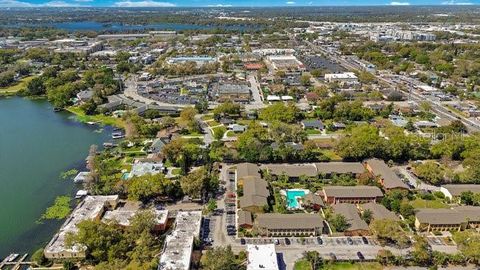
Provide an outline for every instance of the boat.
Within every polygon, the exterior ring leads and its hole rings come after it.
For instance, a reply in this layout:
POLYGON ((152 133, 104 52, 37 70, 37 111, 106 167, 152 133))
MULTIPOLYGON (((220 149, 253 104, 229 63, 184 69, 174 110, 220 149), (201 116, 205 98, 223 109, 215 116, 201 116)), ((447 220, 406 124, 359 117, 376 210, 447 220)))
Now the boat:
POLYGON ((89 121, 85 123, 89 124, 87 125, 94 125, 98 123, 98 122, 89 121))
POLYGON ((14 261, 19 255, 20 254, 17 254, 13 253, 15 254, 10 254, 10 255, 6 257, 5 261, 10 262, 14 261))
POLYGON ((62 108, 58 107, 54 107, 53 110, 54 112, 58 112, 62 111, 62 108))
POLYGON ((117 144, 109 142, 105 142, 104 144, 103 142, 103 146, 106 148, 112 148, 117 146, 117 144))
POLYGON ((126 135, 121 132, 116 132, 112 133, 112 139, 120 139, 126 137, 124 136, 126 135))

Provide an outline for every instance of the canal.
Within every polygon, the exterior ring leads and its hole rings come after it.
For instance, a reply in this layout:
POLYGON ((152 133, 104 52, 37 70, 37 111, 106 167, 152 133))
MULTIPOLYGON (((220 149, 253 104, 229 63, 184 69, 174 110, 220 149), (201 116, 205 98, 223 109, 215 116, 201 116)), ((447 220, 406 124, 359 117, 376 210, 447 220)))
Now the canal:
POLYGON ((104 128, 83 124, 75 120, 74 116, 66 112, 58 113, 53 112, 52 106, 45 100, 31 100, 18 97, 0 98, 0 259, 11 253, 30 253, 46 244, 58 229, 63 221, 38 221, 47 207, 51 205, 56 197, 60 195, 73 195, 79 187, 74 185, 72 181, 61 179, 60 174, 72 168, 83 169, 90 145, 95 144, 100 145, 107 140, 111 132, 109 127, 104 128))

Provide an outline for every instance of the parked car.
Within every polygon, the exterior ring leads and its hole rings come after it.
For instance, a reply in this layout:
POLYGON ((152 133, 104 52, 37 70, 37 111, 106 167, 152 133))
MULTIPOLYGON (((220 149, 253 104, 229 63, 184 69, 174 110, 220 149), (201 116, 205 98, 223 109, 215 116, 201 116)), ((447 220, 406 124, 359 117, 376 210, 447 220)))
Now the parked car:
POLYGON ((290 245, 291 243, 290 239, 289 238, 285 238, 285 243, 286 245, 290 245))
POLYGON ((366 237, 362 237, 362 240, 364 244, 369 244, 368 239, 366 237))
POLYGON ((246 240, 243 238, 241 238, 240 241, 241 245, 245 245, 246 244, 246 240))
POLYGON ((348 236, 347 241, 349 245, 353 245, 353 241, 352 238, 349 237, 348 236))
POLYGON ((357 255, 360 260, 365 260, 365 258, 363 254, 359 251, 358 250, 357 255))
POLYGON ((322 241, 321 237, 317 237, 317 243, 320 245, 324 244, 323 243, 323 239, 322 241))
POLYGON ((275 245, 279 245, 280 243, 278 239, 274 239, 274 243, 275 245))

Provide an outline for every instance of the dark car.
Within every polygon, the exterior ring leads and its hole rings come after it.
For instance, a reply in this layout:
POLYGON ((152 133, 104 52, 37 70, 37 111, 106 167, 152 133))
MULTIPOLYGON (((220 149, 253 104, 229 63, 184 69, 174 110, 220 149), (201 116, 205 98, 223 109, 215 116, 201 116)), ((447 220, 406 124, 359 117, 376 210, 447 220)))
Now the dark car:
POLYGON ((285 243, 286 245, 290 245, 291 243, 290 239, 289 238, 285 238, 285 243))
POLYGON ((246 243, 245 239, 244 238, 240 239, 240 241, 241 245, 245 245, 246 243))
POLYGON ((365 258, 363 254, 359 251, 358 250, 357 255, 360 260, 365 260, 365 258))
POLYGON ((330 253, 329 254, 329 255, 332 261, 336 261, 337 259, 336 255, 332 252, 330 253))
POLYGON ((364 244, 369 244, 368 239, 366 237, 362 237, 362 240, 364 244))
POLYGON ((349 245, 353 245, 353 241, 352 238, 349 237, 348 236, 347 241, 349 245))
POLYGON ((321 245, 323 244, 323 240, 319 237, 317 237, 317 242, 320 246, 321 245))

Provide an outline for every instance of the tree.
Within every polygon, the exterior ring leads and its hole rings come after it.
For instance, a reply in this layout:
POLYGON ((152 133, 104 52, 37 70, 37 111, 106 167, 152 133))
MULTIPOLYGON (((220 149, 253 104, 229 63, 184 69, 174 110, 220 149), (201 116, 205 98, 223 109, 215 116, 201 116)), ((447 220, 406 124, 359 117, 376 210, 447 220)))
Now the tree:
POLYGON ((337 214, 336 214, 329 220, 329 224, 330 224, 335 232, 342 232, 344 231, 350 227, 350 225, 347 220, 343 215, 337 214))
POLYGON ((480 235, 478 232, 471 230, 465 230, 467 231, 458 232, 453 235, 453 239, 457 244, 459 249, 469 260, 471 262, 476 264, 480 262, 480 235))
POLYGON ((201 198, 202 194, 202 192, 206 186, 208 178, 207 172, 204 167, 195 170, 191 172, 187 175, 182 177, 180 180, 180 184, 184 194, 188 195, 192 198, 201 198))
POLYGON ((309 74, 302 74, 300 78, 300 82, 303 86, 307 86, 310 85, 310 81, 311 77, 309 74))
POLYGON ((148 201, 148 200, 158 196, 170 196, 174 198, 178 196, 178 189, 171 180, 164 177, 164 175, 159 173, 159 174, 152 175, 148 174, 143 176, 135 177, 129 180, 127 185, 128 195, 129 199, 135 200, 148 201))
POLYGON ((41 77, 35 77, 37 78, 33 78, 27 85, 27 86, 26 90, 28 95, 41 95, 45 94, 46 90, 46 89, 43 82, 43 78, 41 77))
POLYGON ((38 266, 43 266, 47 264, 48 263, 48 259, 44 257, 44 249, 42 248, 38 249, 32 254, 31 260, 38 266))
POLYGON ((361 160, 377 156, 381 153, 382 149, 382 145, 384 145, 384 139, 379 136, 377 128, 373 126, 369 125, 360 125, 360 126, 352 128, 352 130, 345 136, 341 138, 336 148, 339 155, 343 158, 349 160, 361 160))
POLYGON ((217 205, 216 200, 212 198, 213 199, 210 199, 206 207, 207 212, 210 213, 211 213, 217 209, 217 205))
POLYGON ((230 246, 225 247, 216 247, 207 251, 201 258, 201 263, 202 269, 207 270, 235 270, 244 269, 246 268, 237 261, 235 256, 230 246))
POLYGON ((426 181, 432 184, 436 185, 440 184, 444 182, 445 170, 445 168, 441 165, 433 161, 427 161, 415 166, 415 172, 417 176, 421 179, 426 181))
POLYGON ((309 262, 313 270, 314 269, 322 269, 323 265, 323 260, 322 258, 317 251, 307 251, 303 253, 303 258, 309 262))
POLYGON ((371 230, 377 239, 384 244, 393 243, 397 245, 402 248, 408 245, 409 241, 407 236, 400 226, 398 222, 390 219, 375 219, 370 225, 371 230))
POLYGON ((293 123, 297 119, 299 115, 299 111, 294 104, 290 104, 286 105, 283 103, 276 103, 269 106, 260 111, 259 118, 268 121, 278 121, 288 123, 293 123))
POLYGON ((222 116, 234 115, 235 116, 239 115, 241 110, 241 106, 238 104, 234 103, 230 101, 226 101, 226 102, 220 104, 213 110, 214 118, 218 119, 222 116))
POLYGON ((430 265, 431 261, 431 250, 426 239, 424 237, 420 236, 415 236, 413 247, 413 251, 411 253, 414 262, 418 265, 422 266, 426 265, 430 265))
POLYGON ((370 224, 373 218, 373 214, 371 210, 369 209, 365 210, 361 215, 362 220, 363 220, 368 224, 370 224))

